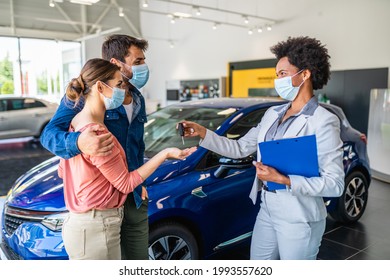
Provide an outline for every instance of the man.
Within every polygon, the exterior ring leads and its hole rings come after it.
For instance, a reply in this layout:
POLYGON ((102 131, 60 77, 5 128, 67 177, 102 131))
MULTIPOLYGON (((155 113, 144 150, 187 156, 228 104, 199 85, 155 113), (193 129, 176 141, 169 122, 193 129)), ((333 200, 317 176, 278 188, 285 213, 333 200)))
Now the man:
MULTIPOLYGON (((126 157, 129 171, 133 171, 143 164, 145 145, 143 140, 144 132, 144 124, 147 120, 144 99, 138 89, 142 88, 147 82, 149 75, 149 71, 145 61, 144 53, 148 46, 148 42, 144 40, 125 35, 112 35, 106 39, 102 46, 102 57, 119 66, 126 85, 126 96, 122 106, 116 109, 107 111, 104 122, 110 132, 102 135, 96 135, 96 132, 102 130, 101 126, 97 125, 89 128, 82 132, 67 132, 72 119, 83 106, 83 101, 75 105, 64 97, 57 111, 42 133, 41 140, 42 145, 57 156, 67 159, 81 153, 89 155, 106 155, 110 153, 113 146, 112 135, 116 137, 126 152, 126 157)), ((148 206, 147 193, 145 187, 139 186, 128 196, 124 206, 124 215, 121 232, 122 259, 148 259, 148 206)))

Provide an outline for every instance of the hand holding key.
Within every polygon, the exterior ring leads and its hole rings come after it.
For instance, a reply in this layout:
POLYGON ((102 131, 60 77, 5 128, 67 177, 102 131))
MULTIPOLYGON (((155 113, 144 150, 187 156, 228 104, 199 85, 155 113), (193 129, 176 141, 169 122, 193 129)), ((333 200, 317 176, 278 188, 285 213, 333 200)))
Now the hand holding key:
POLYGON ((181 136, 183 144, 183 146, 185 145, 184 138, 184 132, 185 134, 183 123, 178 123, 177 128, 180 136, 181 136))
POLYGON ((177 128, 179 131, 180 136, 185 137, 193 137, 198 136, 203 139, 205 137, 207 129, 204 127, 194 122, 187 121, 183 121, 179 123, 178 122, 177 128), (180 129, 183 129, 182 135, 180 129))

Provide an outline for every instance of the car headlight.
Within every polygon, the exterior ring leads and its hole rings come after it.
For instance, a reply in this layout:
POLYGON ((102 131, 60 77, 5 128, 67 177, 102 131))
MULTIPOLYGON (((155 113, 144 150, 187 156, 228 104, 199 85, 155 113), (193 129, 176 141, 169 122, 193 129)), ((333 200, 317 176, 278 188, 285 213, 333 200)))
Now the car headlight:
POLYGON ((52 214, 54 215, 45 216, 41 223, 49 229, 53 231, 61 231, 62 229, 63 223, 65 219, 68 215, 68 212, 62 212, 64 213, 52 214))

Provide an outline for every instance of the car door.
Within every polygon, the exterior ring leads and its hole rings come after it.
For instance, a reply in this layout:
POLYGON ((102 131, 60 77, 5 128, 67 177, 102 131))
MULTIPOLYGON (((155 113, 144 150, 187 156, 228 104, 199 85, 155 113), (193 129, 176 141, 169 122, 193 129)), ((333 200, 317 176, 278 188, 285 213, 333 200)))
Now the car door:
POLYGON ((0 139, 19 137, 34 136, 38 134, 41 125, 41 117, 45 111, 41 111, 45 106, 44 104, 31 98, 13 98, 7 100, 7 111, 4 112, 1 119, 2 124, 1 125, 0 139))
POLYGON ((0 139, 4 138, 2 137, 6 138, 7 131, 9 130, 8 113, 7 115, 8 100, 6 99, 1 99, 0 102, 0 139))
POLYGON ((23 98, 11 98, 2 100, 2 106, 1 106, 4 110, 1 115, 0 119, 1 123, 0 128, 0 139, 3 139, 23 136, 27 132, 22 129, 25 125, 26 119, 25 115, 23 118, 20 114, 21 110, 23 110, 23 98))
MULTIPOLYGON (((209 150, 194 172, 200 174, 194 176, 205 179, 200 187, 192 191, 192 196, 199 200, 208 200, 202 206, 202 212, 206 218, 205 223, 209 232, 214 232, 208 239, 213 250, 222 249, 231 245, 237 243, 250 237, 257 214, 259 210, 259 198, 255 206, 250 199, 249 195, 255 176, 255 169, 252 162, 257 155, 252 155, 245 159, 235 160, 225 158, 209 150)), ((228 138, 238 139, 247 133, 250 129, 258 124, 265 112, 265 108, 251 113, 237 121, 225 134, 228 138)))

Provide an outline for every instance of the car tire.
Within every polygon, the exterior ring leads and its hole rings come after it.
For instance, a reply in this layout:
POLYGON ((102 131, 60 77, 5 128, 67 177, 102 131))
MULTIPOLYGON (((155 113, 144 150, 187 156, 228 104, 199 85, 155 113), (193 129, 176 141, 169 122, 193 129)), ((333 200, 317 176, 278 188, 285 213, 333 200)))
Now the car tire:
POLYGON ((149 259, 154 260, 191 260, 199 258, 198 247, 195 237, 192 234, 187 228, 177 223, 173 223, 165 222, 157 225, 151 228, 149 236, 149 259))
POLYGON ((358 171, 354 171, 345 178, 345 188, 342 196, 338 199, 336 209, 330 213, 331 217, 337 221, 346 224, 357 222, 361 217, 366 209, 368 197, 368 183, 366 177, 362 173, 358 171))

